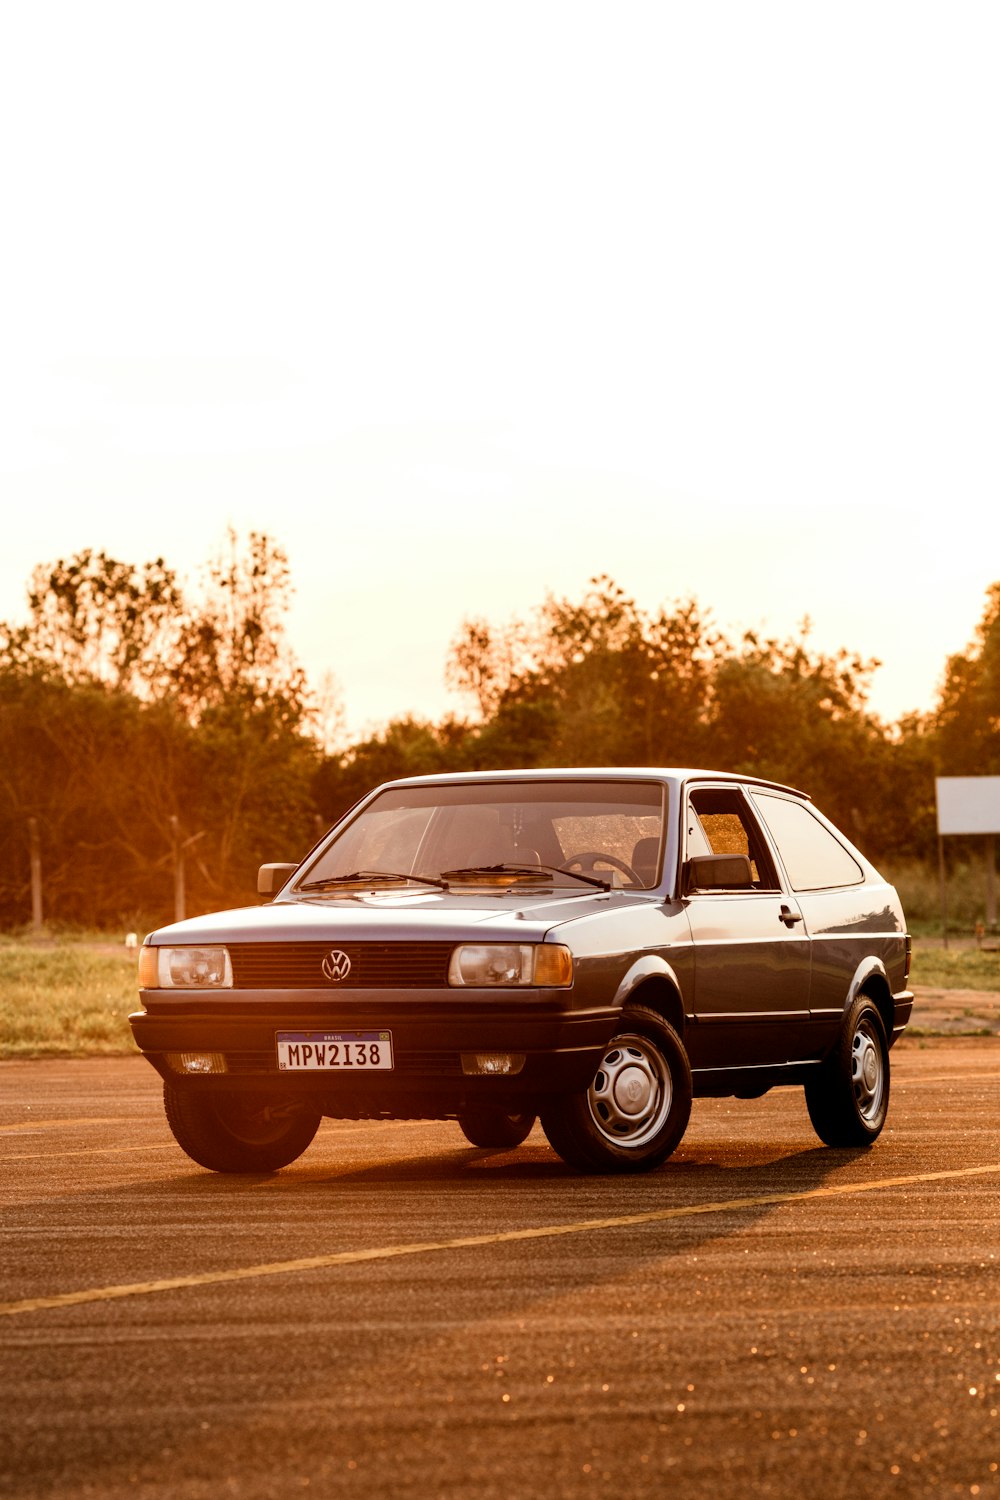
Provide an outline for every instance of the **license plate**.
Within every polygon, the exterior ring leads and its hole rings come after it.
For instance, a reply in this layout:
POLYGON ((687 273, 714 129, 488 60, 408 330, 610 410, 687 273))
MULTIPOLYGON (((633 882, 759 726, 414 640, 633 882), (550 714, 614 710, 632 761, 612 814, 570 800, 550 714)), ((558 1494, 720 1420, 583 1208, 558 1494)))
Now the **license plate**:
POLYGON ((282 1032, 276 1034, 278 1070, 305 1071, 351 1070, 356 1071, 391 1070, 393 1066, 391 1032, 282 1032))

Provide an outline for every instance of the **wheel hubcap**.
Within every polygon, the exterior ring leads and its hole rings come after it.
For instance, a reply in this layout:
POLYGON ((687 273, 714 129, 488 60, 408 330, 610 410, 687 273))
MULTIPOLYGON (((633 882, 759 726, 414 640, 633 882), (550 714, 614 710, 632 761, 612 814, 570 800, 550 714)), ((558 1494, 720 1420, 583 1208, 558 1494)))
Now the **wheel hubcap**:
POLYGON ((625 1115, 632 1117, 641 1115, 647 1109, 652 1089, 652 1081, 644 1070, 636 1066, 629 1066, 622 1069, 614 1082, 614 1097, 619 1110, 625 1115))
POLYGON ((878 1039, 869 1023, 862 1021, 854 1036, 852 1050, 852 1071, 854 1091, 859 1112, 865 1120, 871 1121, 878 1115, 884 1094, 884 1058, 878 1039))
POLYGON ((672 1102, 672 1084, 667 1062, 653 1042, 636 1034, 617 1036, 606 1052, 588 1093, 588 1103, 592 1119, 602 1135, 622 1147, 635 1148, 645 1144, 658 1133, 669 1114, 672 1102))

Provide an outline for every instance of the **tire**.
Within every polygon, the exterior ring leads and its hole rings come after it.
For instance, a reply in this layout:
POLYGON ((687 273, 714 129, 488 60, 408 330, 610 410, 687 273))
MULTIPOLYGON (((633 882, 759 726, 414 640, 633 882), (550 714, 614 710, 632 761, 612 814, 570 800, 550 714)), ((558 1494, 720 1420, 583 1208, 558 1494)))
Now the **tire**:
POLYGON ((647 1006, 635 1004, 624 1007, 615 1034, 607 1045, 593 1081, 588 1088, 552 1101, 541 1112, 541 1123, 549 1143, 568 1165, 590 1173, 633 1173, 655 1169, 677 1148, 689 1121, 692 1097, 691 1071, 683 1044, 677 1032, 662 1016, 647 1006))
POLYGON ((467 1140, 474 1146, 485 1148, 496 1147, 516 1147, 524 1141, 534 1126, 537 1117, 532 1113, 507 1113, 500 1109, 482 1108, 458 1115, 458 1123, 467 1140))
POLYGON ((882 1130, 887 1115, 890 1087, 889 1051, 884 1024, 875 1005, 867 995, 861 994, 852 1003, 836 1047, 804 1087, 809 1116, 818 1136, 826 1145, 834 1147, 863 1147, 872 1145, 882 1130))
POLYGON ((229 1173, 258 1173, 275 1171, 298 1158, 313 1140, 322 1117, 313 1107, 285 1103, 264 1092, 240 1094, 185 1088, 165 1083, 164 1101, 167 1120, 176 1141, 193 1161, 210 1170, 229 1173))

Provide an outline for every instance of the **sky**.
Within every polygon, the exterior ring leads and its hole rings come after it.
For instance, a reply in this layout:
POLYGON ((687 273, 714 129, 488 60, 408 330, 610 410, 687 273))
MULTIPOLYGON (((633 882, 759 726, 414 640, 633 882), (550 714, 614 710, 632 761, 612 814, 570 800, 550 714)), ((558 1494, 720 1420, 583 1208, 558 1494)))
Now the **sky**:
POLYGON ((314 685, 332 673, 352 736, 406 713, 432 718, 469 708, 444 685, 446 653, 464 618, 527 616, 550 594, 577 599, 604 572, 648 610, 692 597, 732 637, 749 628, 786 637, 808 616, 814 648, 879 658, 871 706, 887 720, 931 707, 947 656, 969 644, 1000 565, 1000 90, 1000 11, 993 3, 687 3, 419 2, 34 3, 0 18, 0 202, 0 619, 22 620, 31 569, 90 546, 136 564, 159 555, 192 581, 233 528, 267 532, 287 551, 296 591, 288 632, 314 685))

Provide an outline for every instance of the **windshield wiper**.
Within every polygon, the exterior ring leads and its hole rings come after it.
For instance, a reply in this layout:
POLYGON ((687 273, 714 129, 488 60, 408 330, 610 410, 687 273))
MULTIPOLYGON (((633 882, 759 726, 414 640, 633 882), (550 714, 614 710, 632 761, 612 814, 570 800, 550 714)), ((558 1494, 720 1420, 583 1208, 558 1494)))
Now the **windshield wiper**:
POLYGON ((510 863, 499 863, 490 865, 465 867, 447 870, 441 873, 448 879, 505 874, 541 877, 548 873, 563 874, 587 884, 603 890, 611 890, 611 882, 553 865, 543 864, 522 865, 510 863))
POLYGON ((371 882, 416 882, 420 884, 435 886, 444 890, 450 889, 446 879, 415 874, 409 874, 376 870, 359 870, 347 874, 306 882, 296 888, 302 891, 316 891, 354 884, 367 884, 371 882))

